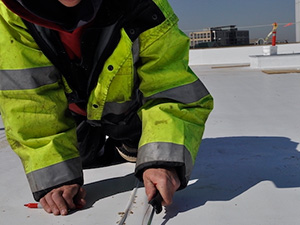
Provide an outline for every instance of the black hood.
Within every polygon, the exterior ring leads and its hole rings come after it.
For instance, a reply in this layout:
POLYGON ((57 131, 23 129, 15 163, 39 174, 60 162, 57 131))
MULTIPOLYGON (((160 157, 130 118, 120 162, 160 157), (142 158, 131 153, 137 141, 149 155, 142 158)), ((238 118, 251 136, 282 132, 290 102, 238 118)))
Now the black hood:
POLYGON ((78 27, 82 26, 88 23, 94 19, 102 3, 102 0, 82 0, 77 6, 73 7, 67 7, 63 5, 57 0, 15 0, 20 4, 28 11, 36 16, 48 21, 56 24, 68 31, 72 31, 78 27))

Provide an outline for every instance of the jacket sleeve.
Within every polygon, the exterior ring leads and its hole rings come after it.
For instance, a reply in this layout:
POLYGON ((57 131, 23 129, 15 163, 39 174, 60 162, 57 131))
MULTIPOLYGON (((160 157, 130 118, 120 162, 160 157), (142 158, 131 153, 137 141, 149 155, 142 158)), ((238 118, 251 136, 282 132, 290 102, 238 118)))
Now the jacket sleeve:
POLYGON ((139 111, 139 115, 142 121, 142 134, 139 146, 137 163, 136 168, 136 174, 140 179, 144 170, 151 167, 176 167, 181 180, 181 188, 186 186, 190 176, 200 144, 204 130, 204 126, 209 114, 213 107, 213 99, 203 84, 191 70, 188 66, 189 40, 177 27, 177 18, 172 11, 166 1, 157 1, 159 6, 165 13, 166 19, 162 24, 141 34, 140 39, 140 51, 141 65, 137 71, 141 80, 140 89, 143 94, 145 103, 139 111))
POLYGON ((49 191, 54 188, 69 183, 83 184, 81 163, 76 146, 77 141, 76 136, 76 128, 72 118, 68 115, 67 106, 67 100, 65 96, 63 87, 60 81, 60 75, 43 54, 27 31, 21 19, 10 11, 0 2, 0 77, 0 111, 5 127, 7 139, 12 148, 21 159, 26 174, 35 199, 38 200, 49 191))

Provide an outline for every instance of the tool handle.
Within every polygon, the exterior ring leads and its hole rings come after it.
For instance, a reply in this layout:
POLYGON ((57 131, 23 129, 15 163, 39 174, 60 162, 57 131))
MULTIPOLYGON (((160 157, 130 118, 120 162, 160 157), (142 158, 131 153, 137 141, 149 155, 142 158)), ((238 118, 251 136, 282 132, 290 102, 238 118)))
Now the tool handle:
POLYGON ((149 204, 151 204, 155 210, 156 214, 159 214, 162 210, 162 199, 163 201, 161 194, 160 195, 159 191, 157 191, 155 196, 149 201, 149 204))

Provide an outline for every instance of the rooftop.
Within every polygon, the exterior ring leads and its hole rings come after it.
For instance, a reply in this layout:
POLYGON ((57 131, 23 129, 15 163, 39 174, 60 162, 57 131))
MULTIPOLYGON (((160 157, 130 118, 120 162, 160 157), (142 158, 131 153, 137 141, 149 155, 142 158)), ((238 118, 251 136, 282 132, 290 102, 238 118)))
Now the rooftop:
MULTIPOLYGON (((206 129, 190 182, 187 188, 176 193, 173 204, 169 207, 165 207, 162 213, 154 216, 153 225, 183 225, 199 224, 214 225, 272 225, 277 224, 292 225, 299 224, 300 192, 300 118, 300 74, 295 71, 291 73, 268 74, 259 69, 254 69, 241 62, 234 61, 229 65, 197 65, 194 52, 192 68, 205 84, 215 99, 215 107, 206 124, 206 129)), ((84 209, 63 217, 50 215, 39 209, 27 209, 22 205, 33 201, 20 161, 10 148, 5 138, 4 130, 0 130, 0 224, 41 224, 45 225, 56 224, 72 225, 93 224, 113 225, 119 222, 132 194, 135 199, 126 221, 126 225, 141 225, 147 206, 146 198, 143 187, 139 187, 136 193, 132 192, 136 185, 136 181, 133 175, 134 164, 129 163, 103 168, 85 170, 85 187, 87 191, 87 205, 84 209)), ((230 62, 231 55, 227 54, 226 62, 230 62)), ((4 126, 0 120, 0 127, 4 126)))

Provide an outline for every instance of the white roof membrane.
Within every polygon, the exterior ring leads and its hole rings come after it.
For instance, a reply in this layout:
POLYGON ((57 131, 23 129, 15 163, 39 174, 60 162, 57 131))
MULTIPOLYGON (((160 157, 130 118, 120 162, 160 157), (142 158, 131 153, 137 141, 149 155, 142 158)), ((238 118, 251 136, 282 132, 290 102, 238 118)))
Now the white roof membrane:
MULTIPOLYGON (((276 74, 270 75, 249 67, 213 67, 206 65, 193 65, 192 68, 207 87, 215 99, 215 107, 206 124, 206 129, 190 182, 187 188, 176 193, 172 205, 164 208, 162 213, 154 216, 152 224, 189 225, 195 224, 222 225, 226 224, 231 225, 272 225, 277 224, 292 225, 299 224, 300 220, 299 212, 300 204, 300 99, 300 73, 276 74)), ((10 148, 5 138, 4 131, 0 130, 0 224, 20 224, 24 225, 41 224, 45 225, 56 224, 88 225, 98 224, 109 225, 118 224, 127 205, 133 190, 136 184, 136 180, 133 175, 134 164, 128 163, 102 168, 85 170, 85 188, 87 192, 87 206, 80 211, 72 212, 66 216, 54 216, 46 213, 41 209, 27 209, 23 205, 33 200, 20 160, 10 148)), ((143 187, 139 187, 134 197, 134 201, 126 221, 126 225, 141 225, 146 210, 148 205, 143 187)))

